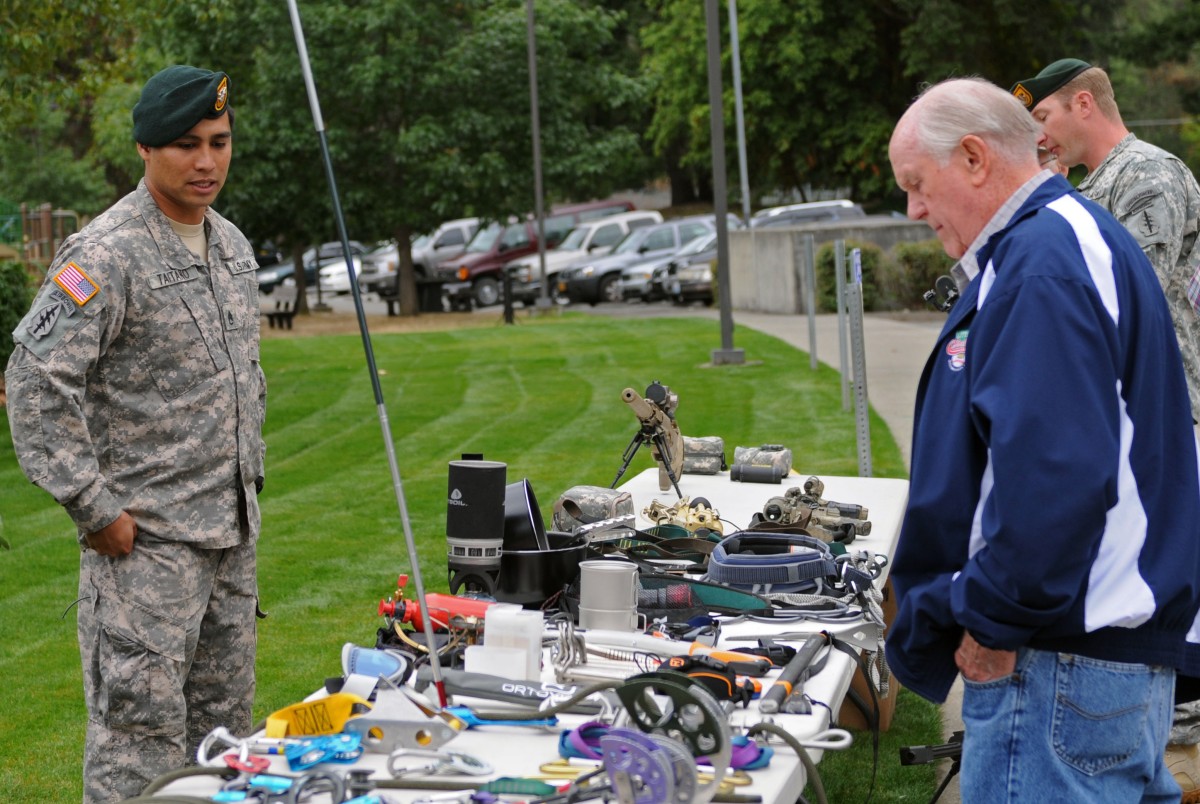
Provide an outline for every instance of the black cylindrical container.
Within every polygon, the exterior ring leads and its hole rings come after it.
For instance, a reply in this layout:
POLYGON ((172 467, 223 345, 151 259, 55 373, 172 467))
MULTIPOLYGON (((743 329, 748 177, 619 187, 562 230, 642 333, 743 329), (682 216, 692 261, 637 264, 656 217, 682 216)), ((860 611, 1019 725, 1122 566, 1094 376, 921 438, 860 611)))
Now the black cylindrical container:
POLYGON ((780 483, 784 474, 779 467, 770 465, 761 465, 739 464, 734 463, 730 469, 730 479, 734 481, 765 483, 780 483))
POLYGON ((446 531, 448 547, 448 566, 452 593, 465 584, 469 591, 481 591, 492 595, 499 572, 504 537, 506 465, 501 462, 478 460, 460 460, 449 463, 446 531))

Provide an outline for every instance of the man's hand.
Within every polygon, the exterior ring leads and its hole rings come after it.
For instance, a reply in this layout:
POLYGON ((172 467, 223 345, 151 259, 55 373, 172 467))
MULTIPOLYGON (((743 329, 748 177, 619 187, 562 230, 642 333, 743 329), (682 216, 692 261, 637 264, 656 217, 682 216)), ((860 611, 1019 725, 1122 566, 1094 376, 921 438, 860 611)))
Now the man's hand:
POLYGON ((127 512, 122 511, 118 518, 100 530, 86 535, 86 541, 89 547, 101 555, 115 557, 131 554, 137 533, 137 527, 134 519, 127 512))
POLYGON ((960 645, 955 654, 956 663, 963 677, 973 682, 984 683, 1012 674, 1015 670, 1016 652, 1012 651, 989 649, 979 644, 968 632, 964 632, 960 645))

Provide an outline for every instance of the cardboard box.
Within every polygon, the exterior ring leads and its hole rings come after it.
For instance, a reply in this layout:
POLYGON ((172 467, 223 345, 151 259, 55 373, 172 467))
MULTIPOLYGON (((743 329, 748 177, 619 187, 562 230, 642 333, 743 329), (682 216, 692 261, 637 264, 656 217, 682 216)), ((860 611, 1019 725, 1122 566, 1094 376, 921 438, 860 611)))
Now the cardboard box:
MULTIPOLYGON (((884 733, 889 730, 894 713, 899 686, 898 680, 893 677, 888 678, 888 696, 879 696, 879 730, 884 733)), ((850 701, 848 696, 843 701, 838 717, 838 725, 849 730, 869 730, 870 726, 856 705, 850 701)), ((885 585, 883 592, 884 597, 882 605, 885 623, 889 625, 893 622, 896 610, 893 592, 889 578, 885 585)), ((873 703, 861 670, 856 670, 850 688, 869 706, 873 703)))

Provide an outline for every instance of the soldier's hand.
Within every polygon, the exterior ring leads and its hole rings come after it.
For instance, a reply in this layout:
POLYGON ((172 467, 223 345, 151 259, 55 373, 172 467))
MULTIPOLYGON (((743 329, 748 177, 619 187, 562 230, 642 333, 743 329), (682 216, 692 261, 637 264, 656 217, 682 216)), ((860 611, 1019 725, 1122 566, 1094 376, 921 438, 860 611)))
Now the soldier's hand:
POLYGON ((973 638, 969 632, 965 632, 955 656, 956 663, 964 678, 974 682, 985 683, 1011 674, 1015 671, 1016 651, 996 650, 984 647, 973 638))
POLYGON ((128 555, 132 551, 137 532, 136 522, 127 512, 122 511, 118 518, 102 529, 86 536, 86 541, 89 547, 101 555, 114 557, 128 555))

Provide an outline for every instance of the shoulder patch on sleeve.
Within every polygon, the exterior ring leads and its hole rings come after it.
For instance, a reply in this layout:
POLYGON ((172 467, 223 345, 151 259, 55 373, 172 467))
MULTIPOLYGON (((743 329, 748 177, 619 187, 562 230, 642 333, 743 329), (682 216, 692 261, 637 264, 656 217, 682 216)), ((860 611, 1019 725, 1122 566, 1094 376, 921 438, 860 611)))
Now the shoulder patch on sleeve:
POLYGON ((1153 205, 1156 199, 1162 196, 1162 191, 1158 187, 1140 192, 1130 199, 1126 203, 1124 212, 1125 216, 1135 215, 1153 205))
POLYGON ((75 262, 70 262, 53 277, 54 283, 60 287, 75 303, 82 307, 99 292, 99 287, 75 262))
POLYGON ((1143 248, 1160 244, 1169 235, 1170 221, 1170 207, 1168 198, 1160 189, 1152 188, 1137 193, 1125 203, 1118 217, 1121 223, 1128 229, 1143 248))
POLYGON ((13 338, 43 360, 47 359, 70 334, 92 320, 103 307, 103 296, 89 306, 89 312, 83 312, 76 303, 74 295, 64 290, 57 281, 58 273, 53 281, 46 284, 21 322, 13 332, 13 338))
POLYGON ((62 312, 62 305, 58 303, 51 304, 34 309, 27 318, 26 332, 35 340, 40 340, 50 333, 62 312))

